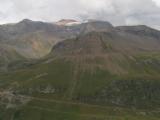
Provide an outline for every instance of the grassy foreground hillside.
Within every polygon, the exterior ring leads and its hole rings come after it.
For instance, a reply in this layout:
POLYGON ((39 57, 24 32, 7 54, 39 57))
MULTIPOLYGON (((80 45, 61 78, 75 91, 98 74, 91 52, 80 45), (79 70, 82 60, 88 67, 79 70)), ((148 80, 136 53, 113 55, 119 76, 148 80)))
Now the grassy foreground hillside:
POLYGON ((92 61, 87 62, 90 60, 85 58, 86 62, 82 64, 80 61, 76 61, 74 58, 71 60, 67 60, 67 58, 62 58, 56 59, 52 58, 44 60, 39 63, 27 68, 13 72, 0 74, 0 78, 1 94, 4 97, 1 97, 1 109, 0 119, 5 120, 56 120, 103 120, 159 120, 160 90, 160 76, 159 74, 160 70, 158 66, 160 62, 159 59, 159 55, 154 53, 150 55, 137 55, 134 60, 127 58, 128 64, 124 64, 127 62, 122 60, 119 64, 122 68, 121 63, 124 68, 129 68, 129 72, 121 74, 114 73, 102 67, 98 67, 104 62, 99 57, 95 58, 97 59, 96 63, 91 63, 92 61), (83 64, 85 64, 85 70, 81 70, 84 68, 83 64))

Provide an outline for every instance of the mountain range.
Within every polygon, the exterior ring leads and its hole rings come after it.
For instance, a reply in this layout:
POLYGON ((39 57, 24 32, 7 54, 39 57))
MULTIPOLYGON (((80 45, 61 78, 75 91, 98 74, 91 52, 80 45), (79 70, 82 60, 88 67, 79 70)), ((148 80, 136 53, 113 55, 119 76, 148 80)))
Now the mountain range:
POLYGON ((0 105, 0 119, 5 120, 13 119, 14 120, 159 120, 160 118, 159 112, 160 104, 160 42, 160 31, 144 25, 130 26, 114 26, 107 21, 89 20, 86 22, 80 22, 69 19, 53 23, 48 23, 37 21, 33 21, 26 19, 18 23, 2 25, 0 27, 0 105))

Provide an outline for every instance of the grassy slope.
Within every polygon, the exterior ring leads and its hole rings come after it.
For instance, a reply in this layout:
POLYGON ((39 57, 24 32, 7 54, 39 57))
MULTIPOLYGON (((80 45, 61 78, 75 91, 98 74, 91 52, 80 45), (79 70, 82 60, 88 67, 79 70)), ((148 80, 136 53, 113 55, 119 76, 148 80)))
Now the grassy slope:
POLYGON ((0 62, 0 72, 5 71, 7 70, 9 65, 13 63, 23 61, 27 59, 25 58, 18 53, 17 52, 16 50, 11 48, 7 46, 2 46, 0 49, 1 53, 0 51, 0 59, 1 57, 0 62))
MULTIPOLYGON (((0 115, 0 119, 5 120, 11 119, 11 117, 16 120, 51 120, 55 119, 62 120, 90 120, 94 119, 99 120, 118 120, 158 120, 160 117, 158 114, 158 110, 160 103, 160 96, 159 98, 160 90, 160 74, 159 76, 160 68, 159 70, 160 59, 159 54, 146 54, 136 55, 134 60, 128 59, 116 62, 121 68, 123 66, 129 72, 122 74, 117 74, 113 73, 109 70, 97 66, 102 64, 102 61, 96 59, 96 65, 90 64, 87 66, 94 66, 94 71, 91 72, 90 68, 86 68, 85 70, 80 70, 84 63, 78 66, 68 60, 60 59, 49 61, 34 65, 28 68, 9 73, 4 73, 0 75, 0 83, 1 91, 6 90, 10 91, 14 91, 14 94, 19 94, 29 96, 33 96, 36 98, 29 98, 32 100, 27 104, 14 108, 5 109, 6 106, 1 106, 3 110, 0 115), (133 109, 132 110, 133 106, 138 108, 140 109, 133 109), (143 108, 148 109, 143 111, 143 108), (78 103, 85 103, 84 105, 78 103), (95 107, 94 104, 99 105, 95 107), (156 108, 158 109, 152 109, 152 107, 156 108)), ((10 102, 14 104, 15 100, 10 102)))

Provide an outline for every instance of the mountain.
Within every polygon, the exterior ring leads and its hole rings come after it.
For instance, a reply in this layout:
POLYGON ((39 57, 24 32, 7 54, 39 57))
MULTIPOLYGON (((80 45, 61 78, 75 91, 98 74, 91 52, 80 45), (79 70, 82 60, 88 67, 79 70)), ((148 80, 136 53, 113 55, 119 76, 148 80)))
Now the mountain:
POLYGON ((159 39, 160 38, 159 31, 144 25, 140 25, 138 26, 121 26, 117 27, 118 30, 133 34, 138 35, 152 37, 159 39))
MULTIPOLYGON (((65 19, 53 24, 54 23, 46 23, 38 21, 33 21, 28 19, 24 19, 18 23, 12 24, 1 25, 0 28, 0 45, 1 43, 0 49, 4 49, 11 52, 11 53, 15 52, 20 56, 26 59, 38 59, 43 57, 49 53, 54 45, 57 43, 66 39, 74 38, 79 35, 93 31, 99 31, 107 29, 111 27, 112 27, 112 25, 106 22, 94 21, 87 22, 85 23, 81 23, 74 20, 69 20, 71 19, 65 20, 65 19), (71 24, 66 26, 64 25, 59 25, 63 23, 69 24, 71 24), (8 48, 10 49, 8 50, 6 49, 8 48)), ((7 65, 2 66, 4 67, 8 66, 7 64, 10 64, 12 61, 12 58, 11 61, 4 63, 7 65)), ((5 58, 8 55, 4 55, 5 58)), ((14 62, 16 61, 14 56, 14 62)))
MULTIPOLYGON (((58 41, 61 40, 61 36, 57 35, 60 33, 56 32, 62 29, 57 26, 55 26, 52 24, 40 22, 36 22, 29 20, 26 19, 16 24, 8 25, 4 25, 0 26, 0 42, 4 44, 11 45, 9 46, 13 47, 25 57, 30 58, 38 58, 43 56, 49 52, 51 47, 58 41)), ((62 31, 63 33, 63 28, 62 31)))
MULTIPOLYGON (((64 35, 66 40, 60 40, 59 42, 52 46, 50 52, 44 57, 40 59, 24 61, 23 60, 9 65, 10 70, 4 73, 0 73, 0 114, 0 119, 27 120, 74 120, 159 120, 160 94, 160 47, 160 40, 159 38, 160 32, 146 26, 127 26, 113 27, 110 23, 101 21, 91 21, 89 22, 71 26, 52 25, 48 27, 56 26, 56 30, 51 32, 53 34, 59 36, 64 35), (72 37, 66 37, 68 35, 72 35, 72 37), (61 29, 58 33, 57 29, 61 29)), ((30 30, 26 30, 24 34, 31 31, 30 30)))
POLYGON ((76 26, 72 26, 72 28, 73 30, 78 32, 80 34, 84 34, 94 31, 100 32, 101 31, 106 31, 110 30, 114 28, 109 22, 103 21, 94 21, 96 20, 92 21, 85 22, 81 24, 76 26))
MULTIPOLYGON (((58 42, 69 38, 73 38, 85 31, 87 33, 91 31, 98 30, 98 26, 100 30, 101 30, 109 26, 110 27, 112 26, 107 24, 103 23, 99 22, 91 22, 82 24, 78 24, 75 26, 64 26, 56 24, 46 23, 37 21, 27 20, 29 19, 25 19, 20 22, 15 24, 11 24, 1 25, 0 28, 0 43, 3 44, 7 45, 16 49, 18 53, 27 58, 39 58, 44 56, 49 53, 52 47, 58 42)), ((78 22, 74 20, 62 20, 57 23, 68 22, 66 23, 73 22, 78 22)))

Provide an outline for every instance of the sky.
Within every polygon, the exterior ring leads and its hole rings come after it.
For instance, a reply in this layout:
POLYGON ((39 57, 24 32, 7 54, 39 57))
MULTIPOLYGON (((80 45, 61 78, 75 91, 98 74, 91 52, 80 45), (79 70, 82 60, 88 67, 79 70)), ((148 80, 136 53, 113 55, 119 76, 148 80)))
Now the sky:
POLYGON ((11 23, 17 22, 22 20, 23 19, 27 18, 33 20, 52 22, 62 19, 70 19, 83 20, 90 19, 105 20, 111 22, 114 26, 121 25, 135 25, 142 24, 150 26, 155 28, 160 29, 160 0, 0 0, 0 24, 11 23))

